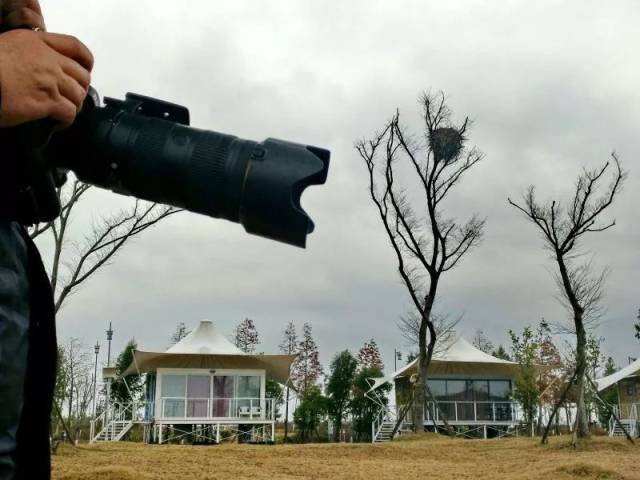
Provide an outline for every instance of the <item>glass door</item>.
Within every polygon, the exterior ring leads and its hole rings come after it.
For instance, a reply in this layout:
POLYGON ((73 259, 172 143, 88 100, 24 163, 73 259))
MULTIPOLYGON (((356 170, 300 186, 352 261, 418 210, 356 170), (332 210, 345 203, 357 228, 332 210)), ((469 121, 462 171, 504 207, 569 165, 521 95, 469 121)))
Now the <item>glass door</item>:
POLYGON ((211 378, 210 375, 189 375, 187 378, 187 417, 205 418, 209 416, 208 405, 209 405, 210 385, 211 378))
POLYGON ((234 376, 214 375, 213 380, 212 417, 233 417, 234 415, 232 401, 234 394, 234 376))
POLYGON ((261 378, 258 376, 237 376, 237 392, 238 414, 239 417, 246 417, 253 418, 263 416, 264 410, 264 406, 261 401, 260 396, 260 388, 261 378))

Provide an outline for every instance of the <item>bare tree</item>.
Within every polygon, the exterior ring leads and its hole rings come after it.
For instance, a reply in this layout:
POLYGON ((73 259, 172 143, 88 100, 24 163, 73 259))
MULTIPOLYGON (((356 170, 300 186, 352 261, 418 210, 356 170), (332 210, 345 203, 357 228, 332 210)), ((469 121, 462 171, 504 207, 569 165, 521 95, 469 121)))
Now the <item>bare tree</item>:
POLYGON ((473 338, 472 344, 477 348, 483 352, 491 355, 494 350, 494 344, 484 332, 481 328, 477 328, 473 338))
POLYGON ((170 346, 176 344, 188 335, 191 331, 189 330, 184 322, 179 322, 176 326, 175 332, 171 335, 170 340, 170 346))
POLYGON ((132 207, 101 218, 93 223, 88 231, 78 241, 70 238, 72 215, 87 193, 92 187, 73 178, 57 192, 62 206, 60 217, 52 222, 33 226, 30 231, 30 235, 34 239, 46 233, 50 234, 53 245, 53 253, 49 267, 51 283, 55 298, 55 312, 59 311, 65 301, 79 285, 83 283, 99 269, 110 262, 128 240, 167 217, 181 210, 175 208, 136 200, 132 207))
MULTIPOLYGON (((298 339, 294 322, 290 321, 287 325, 283 333, 283 339, 279 346, 280 352, 287 355, 293 355, 297 353, 298 347, 298 339)), ((290 391, 291 382, 289 378, 286 383, 285 396, 285 405, 284 428, 284 441, 288 442, 289 422, 289 413, 290 391)))
POLYGON ((471 122, 466 117, 460 126, 455 126, 451 119, 451 112, 446 102, 444 93, 435 94, 425 93, 420 98, 424 123, 424 141, 411 136, 400 122, 400 115, 397 111, 384 128, 370 139, 357 142, 356 149, 367 167, 370 196, 376 207, 388 238, 396 255, 400 275, 420 319, 418 331, 418 375, 413 397, 413 416, 414 428, 423 426, 425 392, 433 399, 426 381, 428 369, 437 340, 437 331, 431 314, 441 276, 454 268, 466 253, 480 242, 485 220, 474 214, 468 221, 461 223, 445 215, 443 202, 465 174, 484 157, 476 148, 466 149, 466 134, 471 122), (415 174, 419 190, 419 196, 398 183, 396 176, 401 161, 415 174))
POLYGON ((60 390, 65 386, 64 398, 67 403, 67 414, 69 421, 85 416, 88 406, 93 398, 93 376, 91 356, 89 351, 81 341, 75 337, 71 337, 61 346, 61 358, 60 373, 57 381, 61 382, 60 390))
POLYGON ((598 318, 602 311, 601 303, 606 270, 601 273, 594 273, 591 262, 579 263, 581 253, 578 249, 583 236, 588 233, 605 231, 615 225, 615 221, 601 222, 600 217, 613 202, 615 197, 620 191, 626 177, 616 154, 612 152, 611 159, 601 167, 593 170, 584 169, 577 179, 571 200, 565 204, 557 200, 541 203, 537 200, 534 186, 529 187, 523 197, 522 203, 517 203, 508 198, 509 203, 523 213, 541 232, 545 246, 550 252, 557 266, 555 276, 563 304, 568 310, 573 322, 571 327, 576 337, 575 360, 575 370, 572 377, 555 407, 541 441, 545 443, 551 423, 558 408, 564 401, 571 386, 575 383, 577 395, 577 407, 573 441, 574 445, 578 438, 589 437, 588 421, 585 405, 585 396, 587 360, 587 328, 598 318), (612 171, 612 179, 600 195, 608 171, 612 171))
MULTIPOLYGON (((431 316, 431 320, 434 325, 434 329, 436 333, 436 344, 433 351, 434 355, 444 353, 450 346, 454 340, 456 335, 456 329, 462 317, 457 317, 453 319, 448 315, 432 312, 431 316)), ((401 316, 396 323, 408 347, 418 347, 419 343, 419 335, 422 318, 420 314, 412 310, 401 316)))

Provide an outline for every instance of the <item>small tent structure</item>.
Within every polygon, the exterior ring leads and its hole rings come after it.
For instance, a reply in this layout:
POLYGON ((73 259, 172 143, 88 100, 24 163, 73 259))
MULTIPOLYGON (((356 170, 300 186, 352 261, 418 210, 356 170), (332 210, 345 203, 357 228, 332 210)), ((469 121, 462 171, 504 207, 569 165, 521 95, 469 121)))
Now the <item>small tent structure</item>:
POLYGON ((219 332, 211 321, 203 320, 191 333, 164 352, 134 351, 132 364, 122 373, 122 378, 134 373, 146 374, 144 401, 137 405, 115 406, 106 409, 107 414, 102 423, 105 427, 96 435, 95 440, 116 440, 122 438, 120 432, 114 437, 109 435, 109 429, 122 431, 117 426, 118 421, 128 420, 145 424, 146 441, 162 443, 171 438, 201 439, 219 442, 222 429, 242 433, 242 437, 254 441, 273 440, 276 416, 275 399, 266 397, 266 379, 272 379, 280 383, 287 383, 290 367, 295 355, 278 355, 248 354, 241 351, 219 332))
MULTIPOLYGON (((621 421, 632 435, 640 435, 640 359, 638 359, 616 372, 610 375, 596 380, 598 391, 604 391, 608 389, 615 389, 617 393, 618 403, 616 409, 621 421)), ((611 422, 609 431, 611 435, 618 433, 613 421, 611 422)))
MULTIPOLYGON (((493 434, 502 435, 520 421, 518 404, 511 397, 513 382, 518 373, 519 367, 517 363, 495 357, 483 352, 459 335, 447 347, 434 354, 428 370, 428 386, 442 412, 453 427, 469 432, 475 431, 485 436, 493 434)), ((417 373, 417 359, 388 376, 374 381, 371 391, 375 391, 382 384, 391 383, 395 384, 396 408, 398 412, 408 403, 412 387, 412 375, 417 373)), ((440 413, 433 401, 426 396, 424 422, 423 429, 428 430, 436 430, 442 427, 444 423, 440 413)), ((384 421, 374 425, 374 430, 385 431, 384 421)), ((396 415, 392 414, 387 422, 393 422, 396 415)))

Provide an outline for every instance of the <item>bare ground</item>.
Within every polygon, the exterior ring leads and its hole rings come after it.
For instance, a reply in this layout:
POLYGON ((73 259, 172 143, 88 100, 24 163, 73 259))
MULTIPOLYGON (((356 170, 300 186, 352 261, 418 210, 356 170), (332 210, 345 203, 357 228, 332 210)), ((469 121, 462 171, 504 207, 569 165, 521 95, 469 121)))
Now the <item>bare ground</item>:
POLYGON ((570 446, 568 437, 553 439, 549 446, 540 446, 535 439, 461 440, 426 435, 385 444, 321 444, 265 446, 228 444, 216 446, 145 445, 136 443, 118 443, 64 448, 53 458, 54 480, 109 479, 127 480, 170 479, 280 480, 285 479, 376 479, 380 478, 407 479, 535 479, 640 480, 640 446, 629 445, 621 439, 595 438, 574 449, 570 446))

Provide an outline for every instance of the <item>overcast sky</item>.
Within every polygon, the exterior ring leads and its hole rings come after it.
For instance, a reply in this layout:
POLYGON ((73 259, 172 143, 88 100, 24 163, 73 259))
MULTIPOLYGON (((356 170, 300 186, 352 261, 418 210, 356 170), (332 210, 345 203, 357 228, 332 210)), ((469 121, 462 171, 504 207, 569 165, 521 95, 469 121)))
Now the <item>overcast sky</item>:
MULTIPOLYGON (((417 97, 423 89, 445 90, 457 120, 467 115, 476 122, 468 138, 487 155, 456 190, 446 207, 460 215, 476 212, 487 217, 485 240, 441 283, 438 310, 462 317, 460 331, 470 339, 479 327, 496 343, 507 343, 507 328, 520 329, 544 318, 561 322, 566 316, 555 297, 551 263, 536 230, 505 202, 508 195, 517 197, 529 183, 537 184, 541 198, 568 193, 581 167, 596 167, 615 149, 631 175, 610 213, 618 225, 584 240, 598 267, 610 266, 604 322, 598 332, 606 337, 605 349, 621 364, 640 353, 640 343, 632 337, 632 326, 638 307, 640 225, 638 221, 640 104, 638 48, 640 44, 640 5, 634 1, 510 1, 243 1, 41 0, 49 30, 77 35, 93 50, 96 60, 93 83, 102 95, 121 97, 129 90, 189 106, 193 125, 256 140, 274 137, 326 147, 332 154, 328 183, 306 191, 302 203, 317 224, 306 251, 249 235, 237 224, 184 213, 140 236, 72 298, 57 318, 60 338, 79 337, 89 345, 103 338, 109 321, 114 322, 114 350, 120 350, 128 338, 135 337, 143 350, 164 349, 178 321, 193 327, 200 319, 212 319, 225 334, 246 315, 256 321, 262 340, 260 349, 274 354, 287 321, 311 322, 325 364, 338 349, 357 349, 371 336, 379 343, 387 366, 393 365, 393 348, 407 351, 395 322, 411 305, 397 274, 394 256, 367 195, 365 168, 353 148, 354 140, 373 134, 398 107, 408 127, 419 134, 421 127, 417 97)), ((123 199, 102 191, 88 198, 74 224, 77 233, 97 217, 123 205, 123 199)))

